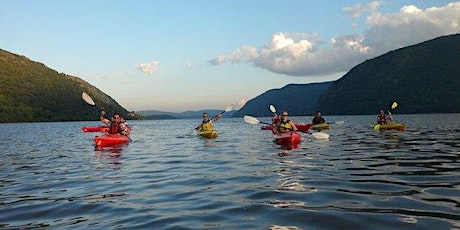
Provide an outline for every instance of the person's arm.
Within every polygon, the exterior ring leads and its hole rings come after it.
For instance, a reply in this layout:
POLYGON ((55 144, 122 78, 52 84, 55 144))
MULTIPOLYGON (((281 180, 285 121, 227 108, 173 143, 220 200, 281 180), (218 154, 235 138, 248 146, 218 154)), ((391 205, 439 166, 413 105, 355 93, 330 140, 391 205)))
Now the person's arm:
POLYGON ((292 130, 294 131, 298 131, 297 127, 295 125, 291 120, 290 123, 291 127, 292 125, 292 130))
POLYGON ((119 125, 121 132, 119 132, 123 135, 129 136, 130 134, 129 129, 127 125, 123 123, 120 123, 120 127, 119 125))
POLYGON ((106 118, 106 117, 105 111, 101 111, 100 117, 100 121, 106 125, 110 125, 110 120, 106 118))
POLYGON ((220 112, 215 118, 210 121, 212 123, 219 121, 221 119, 222 115, 220 112))
POLYGON ((388 119, 389 121, 393 121, 393 119, 392 115, 390 111, 388 111, 389 116, 388 119))

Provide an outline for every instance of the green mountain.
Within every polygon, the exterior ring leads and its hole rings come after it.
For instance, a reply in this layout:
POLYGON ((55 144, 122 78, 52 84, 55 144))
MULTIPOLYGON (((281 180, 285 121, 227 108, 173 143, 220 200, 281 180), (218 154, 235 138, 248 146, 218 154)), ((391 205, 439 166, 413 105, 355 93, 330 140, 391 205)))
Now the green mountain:
POLYGON ((272 112, 268 109, 270 104, 274 105, 278 113, 283 110, 287 110, 291 116, 312 115, 314 112, 314 108, 319 97, 331 86, 333 82, 324 82, 322 83, 300 84, 289 84, 280 89, 275 89, 269 90, 258 96, 250 100, 238 111, 233 114, 232 117, 240 117, 247 115, 262 117, 273 116, 272 112))
POLYGON ((371 60, 366 61, 356 66, 340 79, 336 81, 318 101, 316 108, 326 114, 346 115, 359 114, 376 114, 379 108, 388 109, 393 101, 397 101, 400 105, 396 109, 398 113, 460 113, 460 34, 441 37, 411 46, 392 51, 371 60))
POLYGON ((139 118, 140 116, 129 112, 110 97, 93 86, 79 78, 56 72, 43 64, 33 61, 23 56, 17 55, 0 49, 0 122, 19 122, 64 121, 98 120, 100 111, 99 109, 104 109, 109 114, 116 112, 121 113, 126 119, 139 118), (82 98, 82 92, 87 92, 95 102, 97 107, 88 105, 82 98))

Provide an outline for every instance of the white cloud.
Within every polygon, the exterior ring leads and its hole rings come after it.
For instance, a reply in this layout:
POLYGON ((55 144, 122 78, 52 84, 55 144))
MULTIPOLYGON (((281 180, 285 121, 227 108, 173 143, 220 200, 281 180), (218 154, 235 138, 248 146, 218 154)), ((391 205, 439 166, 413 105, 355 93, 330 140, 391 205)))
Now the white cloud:
POLYGON ((357 18, 363 14, 363 13, 368 12, 372 13, 377 11, 379 6, 380 6, 380 1, 375 1, 365 4, 357 4, 352 6, 348 6, 343 8, 344 13, 351 16, 353 18, 357 18))
POLYGON ((149 63, 142 63, 137 66, 137 70, 138 68, 140 71, 149 75, 153 75, 152 74, 158 71, 158 67, 159 63, 158 61, 152 61, 149 63))
POLYGON ((334 74, 348 71, 354 66, 369 58, 373 58, 395 49, 415 44, 444 35, 460 33, 460 2, 448 4, 442 7, 433 7, 422 10, 413 5, 408 5, 401 8, 399 12, 386 14, 378 12, 379 1, 375 1, 366 5, 356 5, 343 10, 353 16, 358 16, 364 12, 369 14, 367 18, 368 29, 361 34, 342 35, 331 38, 329 42, 324 42, 319 36, 302 33, 293 34, 280 32, 273 35, 271 40, 261 47, 251 46, 243 46, 228 54, 221 55, 209 61, 213 65, 218 65, 226 63, 252 62, 256 66, 277 73, 295 76, 317 76, 334 74))

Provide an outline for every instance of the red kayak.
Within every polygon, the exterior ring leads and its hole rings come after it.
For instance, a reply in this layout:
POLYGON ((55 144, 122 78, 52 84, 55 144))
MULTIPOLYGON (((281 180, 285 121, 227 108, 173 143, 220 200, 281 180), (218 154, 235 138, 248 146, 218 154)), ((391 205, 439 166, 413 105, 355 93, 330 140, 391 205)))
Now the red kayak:
POLYGON ((274 134, 273 139, 274 137, 274 142, 289 150, 294 148, 298 148, 299 145, 301 140, 301 135, 298 133, 294 131, 291 132, 277 133, 274 134))
POLYGON ((82 127, 82 131, 85 132, 107 132, 109 131, 109 127, 103 126, 84 126, 86 127, 82 127))
POLYGON ((299 131, 308 131, 312 126, 312 124, 297 124, 295 125, 299 131))
POLYGON ((131 140, 127 136, 119 134, 105 134, 101 136, 96 136, 94 139, 96 147, 112 147, 117 146, 128 143, 131 140))

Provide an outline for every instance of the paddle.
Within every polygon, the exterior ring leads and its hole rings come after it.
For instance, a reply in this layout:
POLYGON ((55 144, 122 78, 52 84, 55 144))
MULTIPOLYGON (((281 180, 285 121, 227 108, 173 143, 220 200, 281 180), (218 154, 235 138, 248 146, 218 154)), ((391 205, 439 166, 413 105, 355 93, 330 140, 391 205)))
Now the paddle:
MULTIPOLYGON (((83 92, 82 95, 83 100, 87 103, 95 107, 100 111, 102 110, 96 105, 96 104, 92 98, 85 92, 83 92)), ((105 118, 109 119, 106 117, 105 117, 105 118)))
POLYGON ((274 105, 270 104, 269 108, 271 112, 275 115, 276 115, 276 107, 275 109, 274 105))
POLYGON ((342 119, 341 121, 329 122, 327 123, 330 124, 334 124, 343 125, 344 123, 344 122, 342 119))
POLYGON ((82 95, 83 100, 87 103, 91 105, 96 107, 96 105, 92 98, 85 92, 83 92, 82 95))
MULTIPOLYGON (((329 134, 321 132, 310 133, 305 131, 300 131, 299 129, 299 132, 306 133, 306 134, 310 134, 316 138, 319 139, 327 139, 329 138, 329 134)), ((259 120, 251 116, 247 115, 244 116, 244 120, 246 123, 253 124, 257 124, 261 123, 262 124, 266 124, 271 125, 268 123, 259 121, 259 120)))
MULTIPOLYGON (((395 101, 394 101, 391 106, 391 110, 395 109, 398 105, 399 104, 395 101)), ((390 111, 389 109, 388 112, 392 121, 393 121, 393 117, 391 112, 390 111)))

